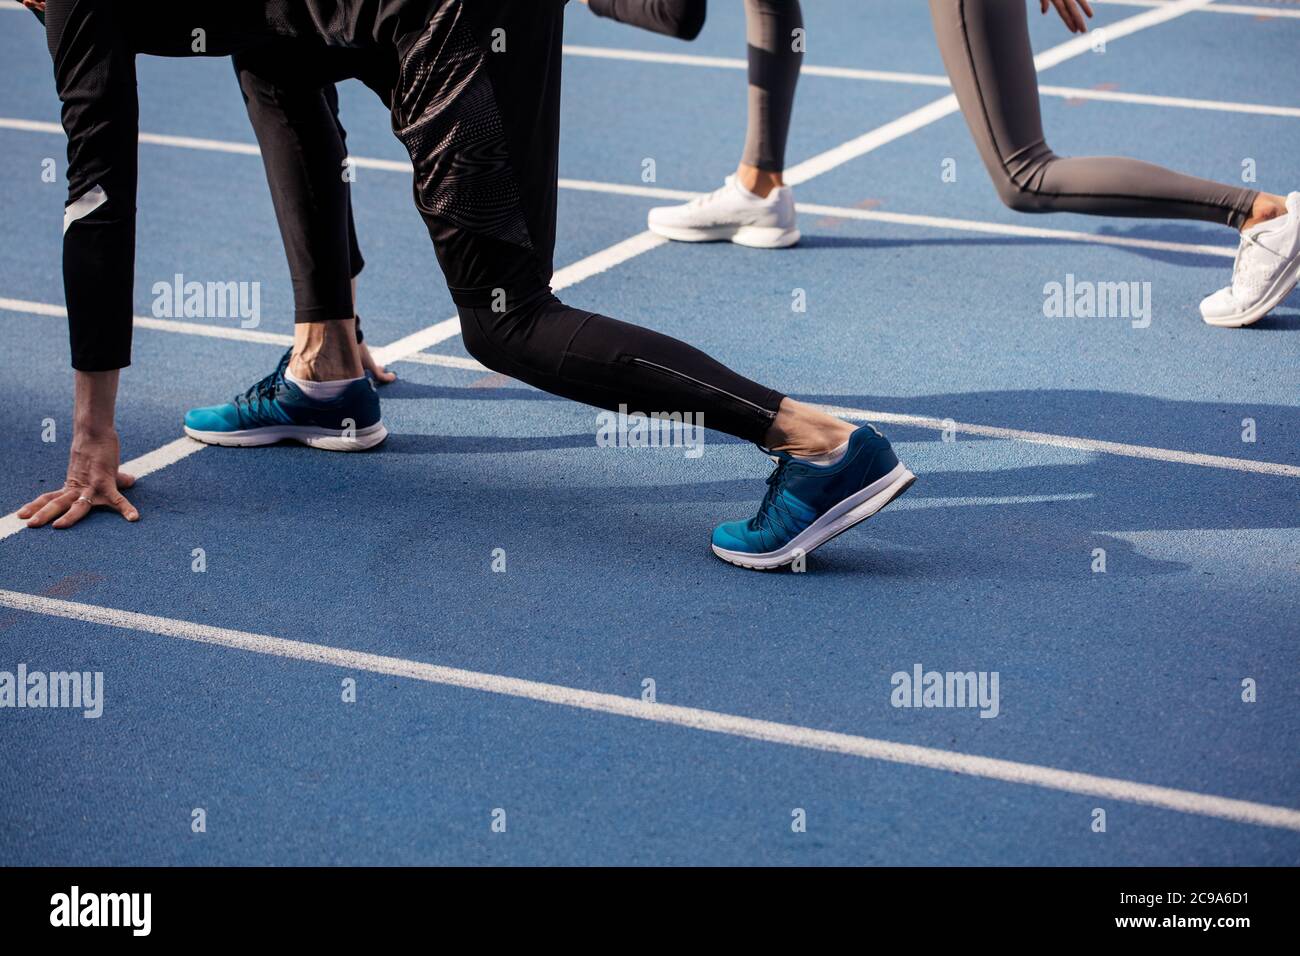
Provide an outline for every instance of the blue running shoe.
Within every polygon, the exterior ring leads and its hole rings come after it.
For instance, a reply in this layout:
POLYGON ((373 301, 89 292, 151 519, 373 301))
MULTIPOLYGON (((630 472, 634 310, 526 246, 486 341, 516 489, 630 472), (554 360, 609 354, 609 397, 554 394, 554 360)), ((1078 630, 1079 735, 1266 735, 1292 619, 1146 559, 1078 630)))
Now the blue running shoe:
POLYGON ((388 433, 381 419, 379 399, 368 377, 354 382, 337 398, 327 401, 312 400, 284 376, 292 353, 287 350, 275 370, 228 404, 193 409, 185 414, 184 429, 187 435, 204 443, 231 446, 261 446, 288 439, 316 448, 337 451, 358 451, 368 449, 384 441, 388 433))
POLYGON ((769 488, 755 518, 722 524, 713 531, 712 550, 721 559, 746 568, 765 570, 787 565, 876 513, 909 488, 916 478, 898 459, 886 438, 869 423, 854 430, 843 458, 834 465, 821 466, 780 453, 773 456, 778 465, 767 481, 769 488))

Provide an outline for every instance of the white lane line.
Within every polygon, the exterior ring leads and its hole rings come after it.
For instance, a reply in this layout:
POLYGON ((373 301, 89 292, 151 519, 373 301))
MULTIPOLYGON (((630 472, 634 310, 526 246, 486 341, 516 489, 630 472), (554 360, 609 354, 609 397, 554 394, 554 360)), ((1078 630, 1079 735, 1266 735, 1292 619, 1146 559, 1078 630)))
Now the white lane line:
MULTIPOLYGON (((962 423, 940 418, 830 405, 820 405, 827 413, 851 420, 869 420, 877 423, 906 425, 937 430, 954 429, 958 432, 986 437, 1021 441, 1086 451, 1283 477, 1300 477, 1300 466, 1187 452, 1169 449, 969 423, 962 423)), ((490 370, 471 358, 405 350, 411 346, 403 346, 404 354, 383 361, 402 361, 486 373, 490 370)), ((217 337, 238 339, 282 346, 293 343, 291 336, 237 329, 219 329, 217 337)), ((187 334, 212 335, 214 330, 196 324, 137 318, 137 326, 187 334)), ((0 309, 52 316, 66 315, 60 306, 0 298, 0 309)), ((584 260, 572 266, 577 276, 584 260)), ((0 540, 14 532, 0 530, 0 540)), ((450 319, 434 328, 441 328, 456 320, 450 319)), ((11 519, 10 515, 0 520, 0 526, 11 519)), ((163 462, 168 464, 180 457, 163 462)))
MULTIPOLYGON (((121 464, 120 469, 137 478, 141 478, 177 462, 209 446, 203 444, 187 437, 181 437, 145 454, 121 464)), ((26 521, 18 518, 16 510, 0 518, 0 540, 3 540, 26 528, 26 521)))
POLYGON ((1042 86, 1039 93, 1070 99, 1089 100, 1238 113, 1243 114, 1300 117, 1300 108, 1248 103, 1211 100, 1066 87, 1042 86))
POLYGON ((453 316, 431 326, 423 328, 388 345, 372 350, 372 355, 376 362, 386 365, 456 336, 461 332, 458 316, 453 316))
POLYGON ((993 426, 959 422, 932 417, 829 405, 815 405, 829 414, 851 420, 871 421, 875 423, 896 424, 938 430, 952 429, 959 433, 1128 457, 1283 477, 1300 478, 1300 466, 1190 452, 993 426))
MULTIPOLYGON (((881 127, 806 160, 786 170, 785 181, 792 185, 798 185, 948 116, 959 110, 955 95, 949 94, 881 127)), ((1105 27, 1104 35, 1107 43, 1166 22, 1205 6, 1214 0, 1179 0, 1171 4, 1123 19, 1105 27)), ((1075 57, 1091 52, 1095 36, 1083 34, 1045 51, 1034 58, 1035 67, 1039 73, 1075 57)))
POLYGON ((787 184, 797 186, 948 116, 957 111, 958 104, 955 96, 950 94, 853 139, 786 169, 784 177, 787 184))
MULTIPOLYGON (((1080 99, 1154 106, 1300 118, 1300 108, 1275 105, 1134 93, 1059 86, 1039 86, 1040 95, 1069 99, 1080 99)), ((745 71, 748 65, 745 59, 663 53, 630 49, 567 45, 563 48, 566 54, 578 57, 703 68, 716 68, 745 71)), ((801 75, 941 88, 950 88, 949 79, 943 75, 811 65, 805 64, 801 70, 801 75)))
MULTIPOLYGON (((292 346, 293 337, 287 334, 273 333, 233 326, 227 327, 142 316, 133 316, 133 327, 204 337, 286 346, 292 346)), ((0 297, 0 311, 6 311, 53 317, 66 317, 66 308, 57 305, 32 301, 0 297)))
MULTIPOLYGON (((1261 17, 1300 18, 1300 9, 1284 9, 1274 6, 1217 3, 1206 8, 1203 12, 1261 17)), ((1170 0, 1093 0, 1099 3, 1136 7, 1158 7, 1167 5, 1170 0)))
POLYGON ((1037 765, 794 725, 678 705, 645 702, 641 699, 374 654, 0 589, 0 607, 80 621, 261 654, 403 678, 765 742, 839 754, 1132 803, 1247 824, 1300 831, 1300 810, 1037 765))
MULTIPOLYGON (((133 320, 134 327, 167 332, 288 347, 293 343, 293 335, 249 330, 236 327, 216 327, 196 323, 157 319, 151 317, 135 316, 133 320)), ((486 367, 472 359, 417 351, 396 360, 486 372, 486 367)), ((0 297, 0 311, 55 317, 66 317, 66 309, 58 305, 0 297)))
POLYGON ((1237 251, 1235 247, 1207 244, 1195 244, 1112 236, 1101 234, 934 216, 826 206, 815 204, 796 204, 799 211, 809 214, 922 227, 1074 242, 1234 258, 1237 251))
MULTIPOLYGON (((749 63, 744 59, 677 53, 665 53, 632 49, 566 44, 562 48, 565 55, 608 60, 746 71, 749 63)), ((948 78, 940 75, 813 65, 805 63, 801 69, 801 75, 807 75, 911 85, 949 87, 948 78)))
MULTIPOLYGON (((825 217, 884 222, 902 225, 1056 240, 1234 258, 1236 254, 1235 246, 1183 243, 1112 236, 1076 231, 1017 225, 985 221, 804 203, 798 203, 796 207, 800 213, 825 217)), ((688 201, 701 195, 697 192, 636 185, 566 179, 561 181, 562 188, 578 191, 586 191, 674 201, 688 201)))
POLYGON ((485 374, 492 371, 472 358, 425 352, 418 352, 406 356, 402 361, 428 365, 446 367, 479 372, 485 374))
MULTIPOLYGON (((668 240, 645 231, 557 270, 551 279, 551 288, 557 292, 606 271, 643 253, 666 244, 668 240)), ((403 360, 460 333, 460 323, 456 315, 373 351, 374 359, 381 364, 403 360)))

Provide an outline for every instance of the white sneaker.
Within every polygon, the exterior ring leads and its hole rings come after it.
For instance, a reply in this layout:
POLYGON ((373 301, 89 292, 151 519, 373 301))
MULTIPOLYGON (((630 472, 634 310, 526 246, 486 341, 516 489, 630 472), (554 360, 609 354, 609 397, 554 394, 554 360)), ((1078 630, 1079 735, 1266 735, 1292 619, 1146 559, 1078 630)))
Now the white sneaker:
POLYGON ((760 248, 781 248, 793 245, 802 237, 797 227, 793 192, 788 186, 775 189, 765 198, 755 195, 736 183, 734 176, 728 176, 723 187, 709 194, 698 197, 683 205, 652 208, 648 216, 648 227, 652 232, 672 240, 692 242, 727 240, 745 246, 760 248))
POLYGON ((1252 227, 1244 232, 1234 265, 1231 285, 1208 296, 1199 305, 1205 323, 1225 327, 1239 327, 1251 324, 1267 314, 1287 297, 1300 279, 1300 192, 1291 192, 1286 201, 1288 213, 1252 227))

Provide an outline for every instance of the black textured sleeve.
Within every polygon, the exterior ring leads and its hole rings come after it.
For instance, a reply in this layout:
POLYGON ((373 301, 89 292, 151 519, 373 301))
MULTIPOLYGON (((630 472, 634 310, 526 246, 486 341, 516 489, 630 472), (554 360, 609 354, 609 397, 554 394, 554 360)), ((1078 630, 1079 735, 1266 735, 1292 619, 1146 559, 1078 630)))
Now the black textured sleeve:
POLYGON ((703 27, 707 12, 707 0, 589 0, 590 9, 599 16, 610 18, 626 24, 688 41, 695 39, 703 27))

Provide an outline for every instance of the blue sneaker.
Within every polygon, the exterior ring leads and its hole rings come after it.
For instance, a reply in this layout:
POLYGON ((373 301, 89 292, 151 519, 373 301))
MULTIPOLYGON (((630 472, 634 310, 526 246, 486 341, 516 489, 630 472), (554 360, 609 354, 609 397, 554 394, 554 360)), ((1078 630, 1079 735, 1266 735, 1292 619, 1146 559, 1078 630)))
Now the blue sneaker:
POLYGON ((187 435, 204 443, 231 446, 261 446, 288 439, 316 448, 338 451, 358 451, 370 448, 384 441, 388 433, 381 419, 379 399, 368 377, 354 382, 337 398, 327 401, 312 400, 284 376, 292 352, 287 350, 274 371, 228 404, 191 409, 185 416, 184 429, 187 435))
POLYGON ((898 459, 886 438, 869 424, 854 430, 843 458, 834 465, 820 466, 780 452, 774 458, 778 465, 767 481, 769 488, 755 518, 722 524, 713 531, 712 550, 721 559, 746 568, 765 570, 787 565, 879 511, 914 483, 916 477, 898 459))

